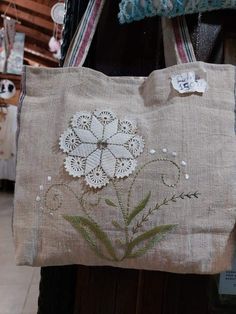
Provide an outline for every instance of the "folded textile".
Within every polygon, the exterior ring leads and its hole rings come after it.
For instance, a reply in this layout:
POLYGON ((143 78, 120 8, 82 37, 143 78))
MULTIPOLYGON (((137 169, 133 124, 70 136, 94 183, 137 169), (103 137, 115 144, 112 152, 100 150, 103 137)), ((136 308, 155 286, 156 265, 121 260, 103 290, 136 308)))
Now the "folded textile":
POLYGON ((230 0, 226 1, 220 0, 209 1, 203 0, 143 0, 121 0, 119 7, 120 7, 120 11, 118 16, 121 24, 135 21, 140 20, 146 17, 156 16, 155 15, 171 17, 193 13, 200 12, 215 10, 219 9, 236 8, 236 0, 230 0))

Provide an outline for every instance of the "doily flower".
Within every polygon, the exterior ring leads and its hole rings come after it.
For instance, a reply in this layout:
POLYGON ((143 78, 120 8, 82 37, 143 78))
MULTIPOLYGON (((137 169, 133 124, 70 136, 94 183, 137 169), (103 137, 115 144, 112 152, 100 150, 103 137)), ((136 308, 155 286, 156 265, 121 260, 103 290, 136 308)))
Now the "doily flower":
POLYGON ((61 135, 59 143, 62 151, 68 155, 65 160, 64 165, 67 172, 74 177, 80 177, 84 176, 87 184, 93 188, 100 188, 104 186, 113 178, 123 178, 129 176, 134 170, 137 164, 136 158, 143 152, 144 145, 144 141, 142 137, 136 134, 136 126, 133 122, 126 120, 119 120, 113 112, 106 110, 101 111, 87 112, 77 112, 71 119, 70 127, 61 135))

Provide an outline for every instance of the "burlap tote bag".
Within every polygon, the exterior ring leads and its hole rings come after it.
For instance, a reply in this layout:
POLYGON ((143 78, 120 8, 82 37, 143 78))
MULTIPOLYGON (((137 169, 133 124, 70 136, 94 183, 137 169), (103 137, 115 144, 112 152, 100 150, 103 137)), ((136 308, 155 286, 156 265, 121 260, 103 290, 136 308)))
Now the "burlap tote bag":
MULTIPOLYGON (((216 273, 230 268, 233 254, 236 198, 235 85, 235 68, 230 65, 215 65, 193 62, 155 71, 148 77, 108 77, 99 72, 83 67, 71 67, 55 69, 26 67, 24 76, 25 92, 21 106, 14 216, 14 235, 17 264, 39 266, 73 264, 96 265, 109 265, 117 267, 156 270, 183 273, 216 273)), ((99 1, 90 1, 67 63, 71 65, 81 65, 92 37, 103 3, 99 1)))

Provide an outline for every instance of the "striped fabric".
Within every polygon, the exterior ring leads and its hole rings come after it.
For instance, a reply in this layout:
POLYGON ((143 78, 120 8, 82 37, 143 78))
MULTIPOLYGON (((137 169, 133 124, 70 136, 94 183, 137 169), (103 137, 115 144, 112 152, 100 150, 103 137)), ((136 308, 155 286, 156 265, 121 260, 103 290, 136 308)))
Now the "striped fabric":
POLYGON ((186 22, 185 17, 179 17, 171 20, 174 33, 175 42, 176 46, 176 51, 178 54, 178 58, 181 62, 179 63, 185 63, 192 62, 196 61, 195 55, 191 41, 188 29, 186 22))
POLYGON ((82 66, 85 60, 95 32, 105 1, 106 0, 90 0, 86 10, 78 28, 73 39, 68 51, 64 65, 65 66, 82 66))
POLYGON ((195 62, 196 58, 190 37, 186 21, 184 16, 171 19, 163 17, 162 20, 163 37, 164 47, 165 61, 166 67, 178 64, 185 63, 195 62))
MULTIPOLYGON (((88 4, 87 8, 76 32, 68 51, 64 65, 65 66, 73 66, 75 67, 82 66, 87 56, 99 19, 101 15, 105 0, 90 0, 88 4)), ((173 32, 174 43, 175 47, 174 50, 176 54, 177 59, 175 63, 183 63, 192 62, 196 61, 186 22, 184 17, 179 17, 168 22, 172 24, 170 32, 173 32)), ((167 32, 169 30, 164 30, 167 32)))

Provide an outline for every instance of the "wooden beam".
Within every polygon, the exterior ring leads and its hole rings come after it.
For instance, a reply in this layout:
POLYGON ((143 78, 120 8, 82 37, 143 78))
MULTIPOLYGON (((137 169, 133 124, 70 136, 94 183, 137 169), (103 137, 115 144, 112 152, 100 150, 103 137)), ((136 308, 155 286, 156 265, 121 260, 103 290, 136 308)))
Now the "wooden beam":
POLYGON ((26 43, 24 50, 24 57, 30 59, 36 63, 46 66, 57 67, 59 63, 59 60, 55 59, 52 54, 48 51, 37 46, 32 44, 26 43))
POLYGON ((39 42, 41 41, 36 41, 35 39, 28 37, 26 37, 25 40, 25 45, 29 45, 28 44, 32 46, 33 47, 37 47, 35 48, 40 47, 41 49, 41 51, 43 51, 47 53, 48 52, 50 52, 49 48, 47 43, 39 42))
POLYGON ((25 59, 31 59, 33 63, 34 62, 41 66, 48 67, 58 67, 58 63, 56 63, 53 61, 46 60, 41 58, 41 56, 33 55, 32 56, 31 52, 25 51, 25 59))
MULTIPOLYGON (((29 23, 40 27, 48 30, 53 31, 53 29, 54 25, 52 21, 49 20, 49 17, 47 20, 37 16, 31 15, 33 14, 26 13, 20 10, 18 10, 18 19, 21 21, 25 21, 29 23)), ((8 15, 11 17, 15 18, 15 11, 13 8, 9 8, 7 12, 7 16, 8 15)), ((7 5, 5 4, 0 4, 0 12, 4 13, 7 7, 7 5)))
POLYGON ((53 57, 52 53, 51 53, 47 50, 37 46, 38 45, 27 43, 26 43, 25 47, 25 51, 30 52, 34 55, 41 56, 43 59, 52 61, 57 63, 57 60, 53 57))
MULTIPOLYGON (((30 10, 37 13, 50 17, 51 7, 48 6, 31 0, 14 0, 15 4, 20 7, 25 9, 30 10)), ((7 4, 8 5, 10 1, 4 0, 0 0, 3 2, 7 4)))
POLYGON ((21 75, 17 75, 4 73, 0 73, 0 80, 2 79, 6 79, 14 81, 20 81, 21 79, 21 75))
POLYGON ((40 65, 40 64, 31 58, 29 57, 25 57, 24 55, 24 64, 31 65, 29 66, 39 67, 40 65))
POLYGON ((48 43, 50 39, 50 36, 39 31, 21 24, 16 24, 16 31, 19 32, 25 33, 26 37, 28 37, 40 42, 44 43, 48 43))
POLYGON ((53 63, 55 65, 58 63, 57 60, 52 57, 47 56, 43 54, 29 48, 25 47, 24 50, 24 51, 26 54, 27 55, 31 55, 31 59, 34 60, 40 60, 43 62, 37 61, 34 62, 41 64, 46 64, 48 62, 53 63))

